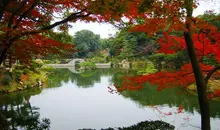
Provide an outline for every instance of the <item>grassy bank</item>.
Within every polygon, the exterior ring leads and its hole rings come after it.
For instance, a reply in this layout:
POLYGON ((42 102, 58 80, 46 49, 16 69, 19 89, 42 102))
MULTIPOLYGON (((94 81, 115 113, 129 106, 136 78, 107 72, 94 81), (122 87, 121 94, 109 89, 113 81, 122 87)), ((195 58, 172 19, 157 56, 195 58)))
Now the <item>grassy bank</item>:
MULTIPOLYGON (((208 87, 207 90, 208 88, 208 93, 212 93, 216 91, 216 90, 220 90, 220 80, 219 79, 217 80, 209 80, 207 87, 208 87)), ((197 94, 197 91, 196 84, 193 84, 187 87, 187 89, 193 94, 197 94)), ((217 100, 220 100, 220 97, 216 98, 213 99, 217 100)))
POLYGON ((0 93, 10 93, 27 89, 39 87, 47 87, 47 77, 48 73, 51 68, 42 66, 44 65, 40 61, 40 63, 35 62, 28 66, 20 65, 16 65, 12 68, 7 70, 5 69, 0 70, 0 93))

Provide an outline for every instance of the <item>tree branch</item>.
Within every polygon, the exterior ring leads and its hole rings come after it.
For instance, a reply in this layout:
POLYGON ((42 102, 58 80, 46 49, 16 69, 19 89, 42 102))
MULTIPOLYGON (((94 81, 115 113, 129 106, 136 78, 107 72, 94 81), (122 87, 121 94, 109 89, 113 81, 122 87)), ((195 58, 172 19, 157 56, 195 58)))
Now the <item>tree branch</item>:
POLYGON ((11 26, 13 22, 15 15, 16 14, 12 13, 8 23, 8 26, 6 27, 11 28, 11 26))
POLYGON ((42 28, 39 30, 49 30, 57 26, 65 23, 74 19, 83 18, 88 16, 92 13, 88 13, 85 15, 81 15, 79 14, 83 12, 87 9, 85 9, 81 11, 76 13, 72 13, 71 15, 64 19, 60 21, 54 23, 48 26, 42 28))
POLYGON ((17 28, 20 23, 25 16, 33 9, 38 5, 35 3, 33 4, 32 5, 32 6, 21 15, 17 21, 14 27, 13 28, 13 29, 17 28))
POLYGON ((41 28, 42 29, 37 30, 24 32, 17 35, 13 37, 13 41, 14 39, 18 39, 22 37, 23 36, 37 34, 43 32, 47 30, 49 30, 59 25, 63 24, 67 22, 75 19, 82 18, 89 16, 91 13, 88 13, 84 15, 81 15, 79 14, 83 12, 87 9, 85 9, 81 11, 76 13, 72 13, 71 15, 64 19, 60 21, 56 22, 52 24, 41 28))
POLYGON ((27 1, 28 0, 24 0, 19 8, 14 11, 13 11, 8 24, 8 28, 11 28, 11 26, 13 23, 14 18, 16 13, 20 11, 24 6, 27 1))
POLYGON ((214 73, 218 70, 220 70, 220 66, 218 66, 216 67, 209 72, 205 78, 205 81, 207 85, 208 81, 214 73))
POLYGON ((0 22, 2 18, 6 7, 7 7, 8 3, 12 0, 2 0, 4 1, 0 1, 0 9, 1 7, 0 12, 0 22))

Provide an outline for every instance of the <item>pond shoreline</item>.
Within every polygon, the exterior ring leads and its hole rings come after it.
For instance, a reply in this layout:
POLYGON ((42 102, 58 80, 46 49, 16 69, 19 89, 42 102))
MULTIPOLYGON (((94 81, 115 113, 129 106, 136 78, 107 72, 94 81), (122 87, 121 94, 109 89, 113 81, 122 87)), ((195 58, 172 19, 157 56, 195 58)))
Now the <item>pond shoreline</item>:
POLYGON ((0 84, 0 93, 5 94, 13 93, 16 92, 23 91, 34 88, 38 88, 47 87, 48 73, 48 71, 46 70, 40 70, 39 68, 38 72, 31 71, 27 69, 24 71, 28 70, 28 73, 23 74, 25 72, 20 70, 19 72, 21 75, 18 80, 17 75, 18 72, 16 70, 13 70, 12 72, 4 70, 1 71, 2 77, 4 77, 0 80, 6 80, 5 83, 7 80, 10 81, 10 82, 6 84, 0 84))

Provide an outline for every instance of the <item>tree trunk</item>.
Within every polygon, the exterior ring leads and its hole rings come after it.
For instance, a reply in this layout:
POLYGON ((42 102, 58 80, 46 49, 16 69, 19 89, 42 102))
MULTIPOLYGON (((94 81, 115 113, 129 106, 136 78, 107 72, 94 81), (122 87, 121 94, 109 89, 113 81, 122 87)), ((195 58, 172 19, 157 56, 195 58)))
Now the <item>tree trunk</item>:
POLYGON ((8 49, 9 48, 5 48, 2 52, 0 56, 0 66, 2 64, 6 57, 6 56, 8 49))
MULTIPOLYGON (((2 44, 3 42, 6 47, 2 50, 2 52, 0 54, 0 66, 2 64, 5 59, 7 55, 7 53, 9 49, 13 43, 13 40, 3 40, 2 44)), ((9 39, 7 37, 4 39, 9 39)))
POLYGON ((205 82, 205 80, 202 73, 201 69, 197 60, 196 54, 192 39, 190 32, 189 31, 184 33, 185 40, 187 47, 189 57, 192 65, 193 71, 196 81, 197 90, 199 103, 201 115, 201 124, 202 130, 209 130, 211 129, 210 124, 209 105, 209 104, 207 96, 207 86, 205 82))

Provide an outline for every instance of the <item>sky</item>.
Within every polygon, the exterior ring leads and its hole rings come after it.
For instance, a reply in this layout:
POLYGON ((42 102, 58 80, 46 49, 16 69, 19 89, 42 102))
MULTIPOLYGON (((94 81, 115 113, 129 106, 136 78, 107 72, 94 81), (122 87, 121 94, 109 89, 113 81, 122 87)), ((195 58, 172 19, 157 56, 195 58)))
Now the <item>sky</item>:
MULTIPOLYGON (((84 29, 89 30, 95 33, 95 34, 99 34, 101 38, 107 38, 111 35, 114 35, 118 30, 113 25, 105 23, 96 23, 98 22, 92 23, 86 23, 78 21, 75 23, 70 25, 74 26, 70 29, 69 28, 69 33, 70 35, 74 35, 75 33, 76 32, 84 29)), ((209 10, 214 10, 214 11, 219 13, 220 11, 220 0, 200 0, 199 5, 194 11, 193 15, 195 16, 200 15, 204 13, 204 11, 209 10)))

